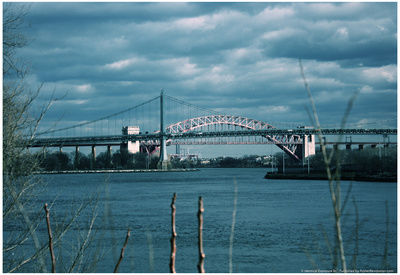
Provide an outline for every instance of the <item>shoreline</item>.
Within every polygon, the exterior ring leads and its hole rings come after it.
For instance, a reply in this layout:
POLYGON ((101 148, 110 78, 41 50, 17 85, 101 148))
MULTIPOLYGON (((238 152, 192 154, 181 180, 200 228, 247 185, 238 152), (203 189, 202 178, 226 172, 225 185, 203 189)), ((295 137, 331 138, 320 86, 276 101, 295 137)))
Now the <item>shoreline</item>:
MULTIPOLYGON (((389 176, 381 175, 357 175, 353 173, 347 173, 341 175, 340 179, 348 181, 357 181, 380 182, 397 182, 397 175, 387 175, 389 176)), ((328 180, 327 175, 322 173, 320 174, 278 174, 268 173, 263 177, 266 179, 282 179, 305 180, 328 180)))
POLYGON ((94 170, 74 170, 52 171, 39 171, 33 173, 35 174, 76 174, 97 173, 147 173, 168 172, 189 172, 200 171, 197 169, 192 168, 188 169, 170 169, 166 170, 150 169, 116 169, 94 170))

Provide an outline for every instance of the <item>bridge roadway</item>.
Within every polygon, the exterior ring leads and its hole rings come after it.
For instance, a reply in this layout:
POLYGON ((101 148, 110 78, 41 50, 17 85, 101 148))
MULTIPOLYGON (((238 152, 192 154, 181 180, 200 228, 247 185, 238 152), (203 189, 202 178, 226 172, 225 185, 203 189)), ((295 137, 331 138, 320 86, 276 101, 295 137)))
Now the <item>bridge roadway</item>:
MULTIPOLYGON (((65 137, 37 138, 32 140, 28 147, 52 147, 75 146, 98 146, 115 145, 130 141, 149 141, 160 140, 163 135, 159 132, 157 133, 122 135, 95 136, 77 137, 65 137)), ((300 136, 307 135, 317 135, 319 131, 315 129, 295 128, 297 129, 274 129, 252 130, 226 131, 198 132, 164 133, 164 139, 169 139, 173 140, 178 139, 206 138, 221 137, 250 136, 281 136, 285 135, 289 136, 296 135, 300 136)), ((321 134, 324 135, 397 135, 397 129, 321 129, 321 134)))

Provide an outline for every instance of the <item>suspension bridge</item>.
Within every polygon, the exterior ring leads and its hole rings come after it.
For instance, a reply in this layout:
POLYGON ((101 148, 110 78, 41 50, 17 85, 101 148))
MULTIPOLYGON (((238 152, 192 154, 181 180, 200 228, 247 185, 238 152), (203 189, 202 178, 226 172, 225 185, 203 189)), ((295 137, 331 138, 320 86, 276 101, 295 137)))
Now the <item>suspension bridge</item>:
MULTIPOLYGON (((160 153, 159 169, 166 170, 170 167, 167 152, 167 146, 175 145, 204 144, 212 145, 231 144, 273 144, 277 146, 293 159, 300 162, 309 156, 315 154, 315 136, 319 134, 325 135, 382 135, 386 137, 390 135, 397 135, 397 129, 316 129, 305 127, 293 127, 289 129, 280 129, 266 122, 245 117, 224 114, 188 103, 164 94, 162 89, 160 96, 122 111, 97 119, 57 129, 44 131, 35 135, 27 147, 76 147, 76 158, 78 158, 79 146, 92 146, 92 165, 95 166, 96 146, 107 146, 107 152, 110 156, 112 146, 120 146, 121 150, 127 150, 131 152, 145 152, 150 155, 156 152, 160 153)), ((348 147, 351 142, 341 142, 348 147)), ((364 145, 360 142, 359 147, 364 145)))

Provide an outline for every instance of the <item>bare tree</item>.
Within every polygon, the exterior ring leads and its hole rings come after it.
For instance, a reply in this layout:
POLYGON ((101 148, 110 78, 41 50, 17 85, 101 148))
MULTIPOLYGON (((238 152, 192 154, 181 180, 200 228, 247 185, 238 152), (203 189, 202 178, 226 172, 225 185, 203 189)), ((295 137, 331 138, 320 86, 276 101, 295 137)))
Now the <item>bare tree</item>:
MULTIPOLYGON (((310 119, 314 122, 314 126, 318 132, 318 136, 320 143, 324 164, 329 184, 329 188, 335 220, 334 226, 335 230, 335 247, 334 245, 335 256, 333 260, 332 270, 338 271, 338 264, 341 263, 341 269, 343 272, 347 272, 347 267, 342 229, 342 215, 350 193, 351 185, 349 189, 346 198, 342 204, 341 191, 340 155, 338 150, 333 150, 328 154, 321 131, 321 127, 313 98, 310 91, 304 72, 303 66, 301 60, 299 60, 301 74, 310 102, 312 110, 312 115, 310 114, 310 119), (332 173, 331 169, 331 165, 334 159, 336 168, 332 173)), ((349 101, 341 122, 341 128, 344 128, 351 109, 358 93, 359 92, 355 92, 349 101)), ((339 142, 343 136, 339 136, 339 142)))
POLYGON ((29 37, 24 34, 22 30, 25 26, 25 17, 30 7, 31 6, 26 4, 22 5, 15 3, 4 3, 3 8, 3 77, 8 74, 8 76, 13 75, 23 76, 27 73, 26 66, 28 62, 19 60, 15 56, 18 49, 26 46, 29 41, 29 37))
MULTIPOLYGON (((19 5, 15 3, 4 3, 3 16, 3 226, 8 226, 16 223, 22 219, 25 223, 26 227, 9 234, 3 241, 3 256, 5 261, 9 258, 20 245, 28 240, 33 239, 36 250, 40 249, 40 245, 35 233, 35 230, 38 224, 38 219, 32 213, 28 211, 34 189, 38 186, 39 182, 32 178, 27 176, 32 174, 33 170, 37 167, 37 162, 34 157, 25 153, 26 135, 29 130, 34 123, 35 119, 30 116, 29 113, 33 102, 38 95, 40 89, 34 92, 27 87, 25 80, 25 76, 28 71, 27 66, 28 62, 22 62, 16 58, 16 53, 18 49, 24 47, 28 42, 28 38, 23 34, 22 30, 24 26, 24 19, 29 6, 25 5, 19 5)), ((45 266, 42 257, 38 257, 42 271, 45 271, 45 266)), ((3 266, 7 272, 7 266, 3 266)))
POLYGON ((52 98, 38 110, 33 105, 39 95, 41 86, 34 90, 30 88, 25 78, 29 71, 29 61, 17 58, 17 51, 28 44, 30 38, 24 34, 24 28, 28 27, 25 23, 25 17, 31 5, 16 3, 3 3, 3 228, 14 228, 14 230, 7 230, 7 234, 3 234, 3 271, 22 271, 22 267, 29 263, 34 263, 35 271, 47 272, 42 253, 46 250, 40 243, 36 233, 43 214, 40 208, 40 204, 35 204, 35 197, 46 187, 39 177, 34 176, 33 172, 39 168, 39 158, 34 154, 30 154, 27 150, 27 146, 34 136, 40 122, 48 109, 56 99, 52 98), (20 254, 22 244, 33 242, 35 250, 30 254, 22 249, 20 254))

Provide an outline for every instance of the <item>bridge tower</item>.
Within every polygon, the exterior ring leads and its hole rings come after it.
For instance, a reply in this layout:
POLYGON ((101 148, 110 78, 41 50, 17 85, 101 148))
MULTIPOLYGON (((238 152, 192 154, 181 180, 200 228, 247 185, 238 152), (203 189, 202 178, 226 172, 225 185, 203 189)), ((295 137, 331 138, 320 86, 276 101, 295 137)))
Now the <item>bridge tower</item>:
POLYGON ((161 89, 160 100, 160 132, 161 136, 160 145, 161 143, 160 152, 160 159, 158 163, 157 168, 160 170, 166 170, 171 169, 171 164, 168 158, 166 146, 165 134, 164 117, 164 89, 161 89))
POLYGON ((315 155, 315 135, 304 135, 303 138, 302 151, 302 155, 303 161, 310 156, 315 155))
MULTIPOLYGON (((140 146, 139 141, 131 142, 133 141, 129 141, 127 142, 123 142, 120 147, 121 152, 122 151, 126 151, 133 154, 139 152, 140 148, 140 146)), ((125 135, 139 134, 140 130, 139 126, 126 126, 122 128, 122 134, 125 135)))
MULTIPOLYGON (((298 158, 298 160, 303 162, 304 165, 304 162, 308 157, 316 154, 315 149, 315 135, 311 134, 309 135, 302 135, 302 143, 298 145, 295 154, 298 158)), ((306 129, 313 129, 313 127, 303 126, 301 126, 297 128, 306 129)))

